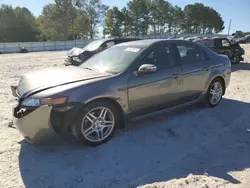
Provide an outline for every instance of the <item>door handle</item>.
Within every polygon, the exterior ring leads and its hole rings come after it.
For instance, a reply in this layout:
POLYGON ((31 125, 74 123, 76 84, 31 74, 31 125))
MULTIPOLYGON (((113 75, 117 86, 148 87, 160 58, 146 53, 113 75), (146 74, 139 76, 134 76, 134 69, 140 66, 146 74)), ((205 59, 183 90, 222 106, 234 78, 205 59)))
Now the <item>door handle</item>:
POLYGON ((180 75, 181 74, 175 73, 172 75, 172 78, 177 79, 180 75))
POLYGON ((202 69, 207 71, 211 69, 211 66, 206 66, 202 69))

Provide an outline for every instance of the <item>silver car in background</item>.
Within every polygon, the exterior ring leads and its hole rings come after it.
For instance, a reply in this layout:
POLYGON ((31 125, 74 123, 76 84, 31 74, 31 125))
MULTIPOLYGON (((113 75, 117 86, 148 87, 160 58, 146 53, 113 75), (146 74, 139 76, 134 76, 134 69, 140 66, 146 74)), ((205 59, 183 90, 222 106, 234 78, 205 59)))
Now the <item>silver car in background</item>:
POLYGON ((18 129, 27 140, 33 143, 41 143, 57 136, 61 136, 70 132, 79 142, 94 145, 102 144, 110 139, 115 132, 116 128, 127 126, 131 120, 156 114, 195 103, 202 102, 211 107, 217 106, 225 93, 226 89, 229 84, 231 75, 231 63, 227 56, 219 55, 202 45, 188 41, 180 40, 160 40, 152 39, 123 43, 112 47, 96 55, 78 67, 72 67, 52 68, 24 74, 21 78, 17 87, 12 86, 12 93, 17 99, 17 104, 13 109, 13 114, 16 125, 18 129))

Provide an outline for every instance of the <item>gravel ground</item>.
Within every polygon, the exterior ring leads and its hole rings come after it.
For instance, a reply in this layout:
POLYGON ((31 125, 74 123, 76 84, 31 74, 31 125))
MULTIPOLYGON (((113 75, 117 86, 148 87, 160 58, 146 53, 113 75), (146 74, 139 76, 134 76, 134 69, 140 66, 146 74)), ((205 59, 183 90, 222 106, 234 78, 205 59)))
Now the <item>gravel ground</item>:
MULTIPOLYGON (((11 119, 11 107, 14 103, 9 86, 17 84, 20 74, 27 72, 53 66, 61 66, 67 52, 39 52, 26 54, 9 54, 0 56, 0 103, 2 107, 0 113, 0 187, 7 188, 23 187, 32 188, 61 188, 65 187, 76 188, 103 188, 110 187, 133 188, 138 186, 148 188, 250 188, 250 129, 249 111, 250 107, 250 64, 245 62, 233 67, 232 80, 224 99, 218 107, 213 109, 196 106, 172 113, 134 123, 129 129, 120 131, 115 137, 106 144, 95 148, 84 146, 80 146, 73 142, 63 142, 50 146, 34 146, 25 142, 16 129, 7 127, 11 119)), ((242 45, 247 51, 246 61, 250 63, 250 45, 242 45)))

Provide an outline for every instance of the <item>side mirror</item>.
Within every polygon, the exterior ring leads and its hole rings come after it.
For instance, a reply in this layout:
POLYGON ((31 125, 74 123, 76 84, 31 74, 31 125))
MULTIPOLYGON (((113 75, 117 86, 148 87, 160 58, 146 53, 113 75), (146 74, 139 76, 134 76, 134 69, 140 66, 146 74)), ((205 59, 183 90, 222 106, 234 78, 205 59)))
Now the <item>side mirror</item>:
POLYGON ((157 68, 155 65, 151 64, 144 64, 140 66, 137 72, 139 76, 140 75, 145 74, 150 74, 156 72, 157 68))

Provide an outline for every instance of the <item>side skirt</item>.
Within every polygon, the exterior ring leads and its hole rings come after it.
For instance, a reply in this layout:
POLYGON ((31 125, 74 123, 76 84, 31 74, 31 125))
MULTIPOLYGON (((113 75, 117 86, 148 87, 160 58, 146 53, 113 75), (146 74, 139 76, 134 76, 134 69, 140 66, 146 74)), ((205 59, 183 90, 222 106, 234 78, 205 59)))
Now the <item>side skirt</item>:
POLYGON ((203 94, 195 100, 179 105, 172 107, 157 111, 147 114, 136 117, 130 120, 132 121, 132 122, 147 118, 154 116, 156 116, 169 112, 177 110, 181 108, 182 108, 196 104, 204 100, 205 95, 203 94))

